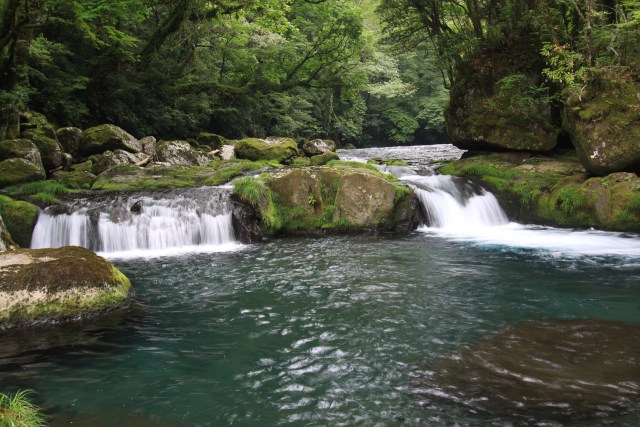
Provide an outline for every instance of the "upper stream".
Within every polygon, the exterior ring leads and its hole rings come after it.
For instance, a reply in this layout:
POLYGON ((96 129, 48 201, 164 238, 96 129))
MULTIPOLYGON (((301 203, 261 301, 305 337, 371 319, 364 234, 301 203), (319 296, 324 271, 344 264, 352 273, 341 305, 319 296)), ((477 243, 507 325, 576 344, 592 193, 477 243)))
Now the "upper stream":
MULTIPOLYGON (((640 426, 640 239, 637 235, 557 229, 510 223, 491 194, 463 182, 427 175, 431 161, 457 154, 443 146, 404 149, 415 168, 394 171, 416 189, 428 213, 431 223, 408 235, 278 239, 255 245, 236 245, 227 252, 184 253, 104 252, 131 280, 136 293, 132 309, 115 317, 59 328, 5 333, 0 340, 0 390, 32 389, 54 426, 269 426, 273 425, 486 426, 640 426)), ((388 153, 344 152, 342 157, 401 157, 399 148, 388 153)))

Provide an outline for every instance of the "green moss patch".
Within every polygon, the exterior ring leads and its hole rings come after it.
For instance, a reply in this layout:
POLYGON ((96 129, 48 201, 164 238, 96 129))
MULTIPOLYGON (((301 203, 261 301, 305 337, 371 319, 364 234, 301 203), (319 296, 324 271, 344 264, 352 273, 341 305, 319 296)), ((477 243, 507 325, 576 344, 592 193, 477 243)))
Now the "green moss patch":
POLYGON ((0 195, 0 215, 3 219, 6 227, 12 238, 17 244, 23 247, 29 247, 38 212, 38 208, 34 205, 30 203, 22 201, 18 201, 8 197, 0 195))

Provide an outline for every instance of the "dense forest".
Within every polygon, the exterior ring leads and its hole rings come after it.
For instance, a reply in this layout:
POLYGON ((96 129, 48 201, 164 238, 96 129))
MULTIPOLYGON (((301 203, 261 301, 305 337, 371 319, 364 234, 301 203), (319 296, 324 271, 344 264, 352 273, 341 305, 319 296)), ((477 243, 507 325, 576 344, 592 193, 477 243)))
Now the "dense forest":
POLYGON ((447 95, 436 67, 425 53, 417 50, 395 55, 396 49, 381 43, 382 26, 375 11, 378 1, 306 0, 233 1, 94 0, 64 1, 1 0, 2 13, 0 106, 3 133, 10 137, 16 124, 14 112, 31 108, 42 113, 58 125, 83 127, 106 122, 117 124, 140 137, 149 133, 162 137, 183 137, 203 129, 230 137, 280 135, 302 138, 323 136, 358 145, 378 143, 402 144, 441 139, 444 128, 442 111, 447 95))
POLYGON ((640 0, 339 0, 116 0, 0 0, 0 135, 7 138, 18 136, 19 112, 33 109, 46 115, 55 125, 85 127, 105 122, 118 124, 137 136, 184 137, 203 130, 230 137, 284 135, 298 138, 325 137, 356 146, 444 142, 445 122, 443 112, 451 91, 469 90, 468 79, 488 79, 491 85, 472 83, 475 88, 497 92, 483 108, 531 112, 563 103, 562 90, 579 90, 592 79, 636 79, 640 57, 640 0))

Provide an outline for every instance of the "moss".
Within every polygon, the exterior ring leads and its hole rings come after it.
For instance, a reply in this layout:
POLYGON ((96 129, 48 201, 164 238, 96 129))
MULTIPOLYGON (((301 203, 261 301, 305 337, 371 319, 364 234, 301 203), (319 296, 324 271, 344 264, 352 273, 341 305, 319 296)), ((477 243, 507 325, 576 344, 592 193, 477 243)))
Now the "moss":
POLYGON ((16 158, 14 159, 8 159, 0 162, 0 187, 33 181, 37 180, 41 180, 45 178, 45 173, 43 168, 25 159, 16 158))
POLYGON ((371 164, 381 165, 394 166, 408 166, 408 162, 398 159, 385 159, 373 158, 375 159, 371 159, 366 163, 371 164))
POLYGON ((8 197, 0 195, 0 213, 5 223, 6 227, 12 238, 17 244, 23 247, 29 247, 38 211, 37 207, 27 202, 14 200, 8 197))
POLYGON ((296 142, 292 139, 288 138, 273 138, 264 140, 255 138, 248 138, 238 141, 234 144, 236 156, 239 158, 256 161, 259 160, 274 160, 283 163, 288 161, 298 156, 298 150, 296 142))
POLYGON ((39 181, 11 186, 7 188, 7 192, 10 196, 15 197, 25 198, 32 201, 46 205, 52 205, 60 202, 57 196, 67 195, 75 191, 68 188, 63 184, 52 180, 48 180, 44 181, 39 181))
POLYGON ((2 291, 14 296, 8 308, 0 313, 0 326, 44 323, 90 316, 128 305, 131 284, 128 278, 108 261, 83 248, 77 247, 65 247, 58 249, 22 250, 13 252, 11 256, 31 259, 33 262, 13 264, 9 275, 5 274, 2 291), (29 293, 27 298, 21 293, 25 291, 29 293))
POLYGON ((309 159, 309 164, 312 166, 321 166, 325 165, 331 161, 339 160, 339 156, 335 153, 329 151, 322 154, 317 155, 313 156, 309 159))
POLYGON ((330 167, 335 168, 339 170, 357 170, 361 171, 363 170, 369 173, 382 178, 389 182, 393 183, 398 181, 397 177, 392 175, 380 172, 378 168, 371 164, 364 163, 362 162, 352 161, 330 160, 326 165, 330 167))

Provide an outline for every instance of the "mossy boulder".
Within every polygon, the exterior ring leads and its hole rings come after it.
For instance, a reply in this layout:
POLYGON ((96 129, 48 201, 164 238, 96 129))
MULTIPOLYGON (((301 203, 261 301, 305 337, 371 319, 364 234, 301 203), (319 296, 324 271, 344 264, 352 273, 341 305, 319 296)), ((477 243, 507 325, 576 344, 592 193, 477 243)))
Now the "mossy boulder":
POLYGON ((45 116, 39 113, 33 112, 25 112, 20 114, 20 122, 21 134, 29 131, 34 132, 34 131, 52 139, 56 139, 56 133, 54 127, 50 124, 45 116))
POLYGON ((140 142, 134 137, 122 129, 114 125, 109 124, 106 124, 87 129, 83 132, 82 143, 82 154, 86 156, 103 153, 107 151, 111 151, 119 149, 133 153, 139 153, 143 150, 140 142))
POLYGON ((459 148, 473 150, 523 150, 541 152, 549 151, 556 146, 560 129, 560 117, 556 109, 552 108, 546 92, 538 90, 544 83, 541 70, 546 66, 541 57, 530 52, 540 51, 541 43, 535 35, 521 31, 511 32, 509 37, 496 40, 485 40, 476 52, 461 60, 457 67, 456 77, 450 89, 450 101, 445 111, 446 128, 451 142, 459 148))
POLYGON ((92 172, 93 166, 93 162, 89 160, 82 163, 75 164, 70 167, 70 171, 64 171, 60 173, 58 181, 70 188, 79 189, 90 189, 97 176, 92 172))
POLYGON ((76 127, 64 127, 57 130, 56 133, 57 138, 63 148, 65 152, 70 154, 76 159, 80 157, 81 144, 83 135, 83 131, 76 127))
POLYGON ((197 134, 196 139, 198 145, 202 145, 207 146, 214 150, 220 149, 222 146, 228 144, 225 138, 219 135, 211 133, 205 132, 201 132, 197 134))
POLYGON ((46 171, 52 171, 63 166, 63 157, 64 151, 59 143, 57 139, 51 138, 36 130, 29 130, 22 133, 23 138, 25 138, 33 142, 40 152, 42 163, 46 171))
POLYGON ((408 188, 389 181, 379 172, 364 168, 352 167, 308 167, 291 169, 263 175, 258 179, 247 177, 234 181, 234 190, 237 197, 251 204, 257 209, 264 231, 269 234, 313 235, 340 232, 403 231, 414 229, 422 220, 420 207, 415 194, 408 188))
POLYGON ((448 164, 441 168, 440 172, 466 177, 477 182, 495 194, 510 219, 521 222, 576 228, 595 228, 607 230, 640 232, 640 179, 634 173, 616 173, 603 177, 590 177, 577 159, 576 155, 565 152, 547 156, 534 156, 515 163, 509 160, 507 154, 497 154, 477 156, 448 164))
POLYGON ((595 80, 583 88, 573 92, 568 96, 564 114, 564 125, 570 135, 581 162, 589 172, 598 175, 605 175, 613 172, 624 171, 639 172, 640 166, 640 82, 613 76, 595 80))
POLYGON ((249 138, 234 142, 236 158, 245 159, 256 161, 259 160, 274 160, 280 163, 285 163, 294 158, 298 155, 298 150, 296 142, 290 138, 276 138, 272 137, 267 139, 249 138))
POLYGON ((306 155, 311 156, 321 155, 327 152, 335 152, 336 148, 336 142, 329 140, 315 139, 307 141, 303 144, 302 149, 306 155))
POLYGON ((3 219, 0 214, 0 252, 8 250, 15 249, 15 245, 12 240, 11 236, 6 227, 3 219))
POLYGON ((19 139, 15 140, 6 140, 0 141, 0 187, 15 184, 40 180, 46 177, 39 150, 32 142, 26 139, 19 139))
POLYGON ((29 247, 36 221, 38 212, 38 208, 30 203, 22 201, 15 200, 6 196, 0 195, 0 215, 4 220, 5 225, 14 242, 23 247, 29 247))
POLYGON ((66 247, 57 249, 17 250, 0 254, 0 329, 72 321, 99 315, 128 306, 130 299, 131 284, 127 277, 105 259, 98 256, 91 251, 80 247, 66 247))
POLYGON ((204 166, 213 160, 201 151, 191 146, 187 141, 175 140, 173 141, 160 141, 156 144, 154 161, 162 163, 179 166, 204 166))
POLYGON ((40 180, 45 179, 45 172, 42 164, 36 164, 24 159, 17 158, 13 159, 8 159, 0 162, 0 187, 40 180))
POLYGON ((328 151, 321 154, 313 156, 309 158, 309 164, 312 166, 322 166, 333 160, 339 160, 339 156, 334 152, 328 151))

